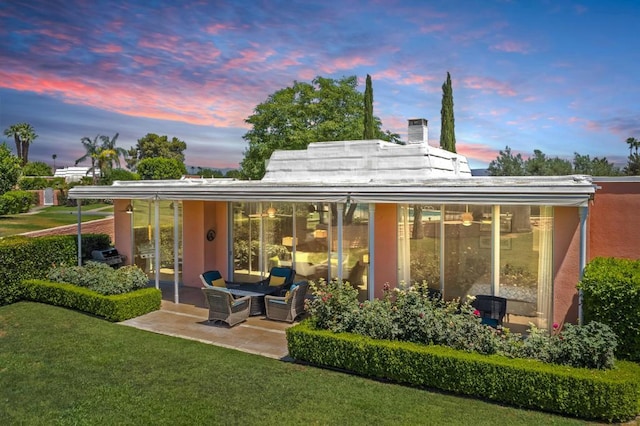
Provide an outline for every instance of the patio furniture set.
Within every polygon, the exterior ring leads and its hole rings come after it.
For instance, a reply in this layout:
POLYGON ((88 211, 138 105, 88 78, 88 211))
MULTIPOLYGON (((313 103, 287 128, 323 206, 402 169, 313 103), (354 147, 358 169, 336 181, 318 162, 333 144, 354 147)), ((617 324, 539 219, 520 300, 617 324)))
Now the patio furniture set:
POLYGON ((271 320, 293 322, 304 312, 304 302, 308 287, 308 281, 293 282, 296 273, 292 268, 284 267, 274 267, 267 278, 256 283, 242 283, 226 282, 218 271, 208 271, 200 275, 204 287, 202 288, 209 311, 208 321, 221 321, 233 326, 245 320, 250 316, 264 315, 271 320))

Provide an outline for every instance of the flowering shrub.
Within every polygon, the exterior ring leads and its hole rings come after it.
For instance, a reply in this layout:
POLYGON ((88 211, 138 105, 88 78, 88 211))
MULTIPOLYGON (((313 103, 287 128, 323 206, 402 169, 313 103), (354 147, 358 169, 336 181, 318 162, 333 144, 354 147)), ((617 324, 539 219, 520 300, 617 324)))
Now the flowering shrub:
POLYGON ((396 340, 418 343, 448 346, 459 350, 484 354, 499 354, 514 358, 531 358, 546 362, 577 367, 604 369, 613 368, 616 337, 608 326, 594 321, 582 327, 566 324, 563 328, 554 323, 552 334, 531 324, 526 337, 518 333, 512 333, 507 329, 495 329, 482 324, 478 312, 470 305, 470 301, 444 301, 431 298, 425 286, 419 284, 407 290, 396 289, 390 290, 386 284, 383 298, 361 303, 357 302, 357 290, 339 281, 327 282, 321 281, 317 284, 310 284, 316 298, 309 302, 307 308, 313 325, 319 329, 326 329, 335 332, 350 332, 377 339, 396 340))
POLYGON ((88 288, 104 295, 111 295, 127 293, 139 289, 143 288, 148 284, 148 279, 146 275, 141 269, 136 266, 125 266, 118 269, 114 269, 105 263, 93 262, 89 261, 85 266, 55 266, 50 269, 47 278, 52 281, 57 282, 73 284, 79 286, 88 288))

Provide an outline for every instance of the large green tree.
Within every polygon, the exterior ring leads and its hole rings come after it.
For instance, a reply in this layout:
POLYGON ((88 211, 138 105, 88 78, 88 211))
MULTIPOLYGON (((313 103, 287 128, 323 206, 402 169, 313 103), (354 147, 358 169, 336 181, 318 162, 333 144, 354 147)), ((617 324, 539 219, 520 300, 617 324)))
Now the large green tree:
POLYGON ((363 139, 366 140, 375 139, 375 124, 373 112, 373 93, 371 77, 368 73, 366 79, 366 83, 364 97, 364 124, 363 139))
POLYGON ((558 158, 551 158, 547 156, 541 151, 536 149, 533 156, 529 157, 524 164, 526 175, 539 176, 551 176, 568 175, 572 173, 572 167, 569 161, 558 158))
POLYGON ((440 148, 455 153, 456 151, 455 125, 454 114, 454 106, 451 80, 449 72, 447 72, 447 77, 442 87, 443 94, 442 97, 441 120, 440 148))
POLYGON ((5 136, 14 138, 17 157, 21 160, 22 166, 28 163, 29 146, 38 136, 35 132, 34 128, 29 123, 18 123, 7 128, 4 131, 5 136))
MULTIPOLYGON (((153 133, 149 133, 138 140, 136 147, 132 147, 128 152, 130 158, 134 158, 138 161, 149 158, 164 158, 175 159, 184 164, 184 152, 187 147, 187 143, 175 137, 170 140, 166 135, 160 136, 153 133)), ((129 160, 128 163, 130 168, 135 165, 131 164, 133 160, 129 160)))
POLYGON ((589 155, 581 155, 577 153, 574 153, 573 168, 573 173, 578 174, 583 174, 595 176, 615 176, 620 175, 620 169, 611 163, 604 156, 603 158, 595 157, 592 160, 589 155))
POLYGON ((21 171, 21 160, 11 152, 5 142, 0 145, 0 195, 12 190, 18 181, 21 171))
POLYGON ((52 170, 50 166, 44 162, 38 161, 34 162, 30 162, 23 166, 22 171, 22 176, 52 176, 53 174, 52 170))
MULTIPOLYGON (((266 101, 256 106, 252 115, 245 120, 252 128, 242 137, 249 143, 240 166, 242 175, 245 179, 261 179, 265 172, 265 162, 275 150, 292 149, 303 149, 313 142, 349 140, 361 140, 364 133, 364 95, 356 90, 358 79, 354 76, 335 79, 317 77, 310 83, 294 81, 293 86, 281 89, 268 96, 266 101)), ((397 141, 397 134, 381 131, 381 121, 374 116, 374 139, 397 141)))
POLYGON ((145 158, 138 163, 137 171, 141 179, 148 180, 179 179, 187 172, 184 164, 176 158, 154 157, 156 158, 145 158))
POLYGON ((521 154, 513 155, 509 146, 506 146, 504 152, 503 150, 499 151, 498 157, 489 164, 488 170, 490 175, 495 176, 521 176, 525 175, 524 161, 521 154))

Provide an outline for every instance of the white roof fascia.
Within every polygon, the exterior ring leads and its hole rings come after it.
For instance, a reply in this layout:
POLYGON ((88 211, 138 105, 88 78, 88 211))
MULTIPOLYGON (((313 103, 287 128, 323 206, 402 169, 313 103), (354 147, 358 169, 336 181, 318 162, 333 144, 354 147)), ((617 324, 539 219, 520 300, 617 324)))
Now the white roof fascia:
POLYGON ((344 184, 324 183, 287 183, 209 179, 161 181, 138 181, 116 182, 111 186, 77 186, 69 191, 69 197, 75 199, 148 199, 237 201, 332 202, 387 203, 432 203, 507 204, 553 205, 560 206, 586 206, 595 192, 596 187, 587 176, 576 175, 553 177, 475 177, 463 179, 442 179, 380 184, 375 182, 344 184))

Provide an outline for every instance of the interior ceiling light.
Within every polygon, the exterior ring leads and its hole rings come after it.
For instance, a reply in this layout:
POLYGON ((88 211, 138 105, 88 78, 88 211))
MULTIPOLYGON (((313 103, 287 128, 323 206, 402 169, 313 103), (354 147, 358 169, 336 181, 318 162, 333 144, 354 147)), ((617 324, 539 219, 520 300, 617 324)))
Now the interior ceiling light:
POLYGON ((469 226, 472 224, 474 217, 473 219, 473 214, 470 212, 466 212, 461 215, 462 225, 465 226, 469 226))

